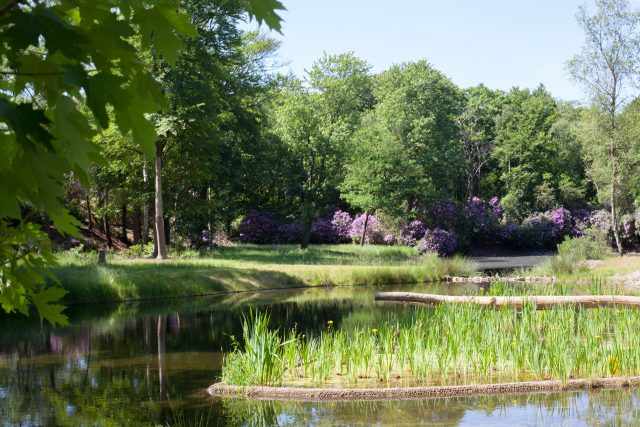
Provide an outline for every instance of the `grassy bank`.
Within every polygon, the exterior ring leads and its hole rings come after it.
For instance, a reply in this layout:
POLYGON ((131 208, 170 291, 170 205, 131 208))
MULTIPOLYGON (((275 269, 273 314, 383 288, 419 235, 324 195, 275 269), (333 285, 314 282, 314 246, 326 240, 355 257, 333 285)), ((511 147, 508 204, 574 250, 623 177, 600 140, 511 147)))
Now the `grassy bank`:
POLYGON ((404 247, 337 245, 317 246, 302 250, 292 245, 262 246, 251 245, 238 245, 211 252, 204 255, 188 252, 162 262, 144 259, 128 259, 111 255, 106 265, 96 265, 93 259, 80 259, 70 255, 59 255, 60 266, 53 271, 69 294, 64 298, 66 303, 105 301, 118 301, 143 298, 198 295, 210 293, 305 286, 340 285, 363 285, 417 283, 437 280, 444 275, 468 275, 473 273, 474 267, 471 262, 462 258, 441 259, 435 256, 418 257, 412 248, 404 247))
MULTIPOLYGON (((332 321, 328 318, 325 331, 314 337, 301 335, 294 331, 278 331, 268 328, 268 314, 253 315, 244 323, 242 344, 225 359, 222 375, 223 381, 238 385, 300 385, 343 386, 457 384, 469 384, 547 379, 592 378, 640 374, 640 336, 636 333, 640 318, 640 310, 601 308, 596 309, 556 308, 548 310, 537 310, 531 305, 519 311, 512 308, 488 309, 472 305, 453 305, 443 304, 435 307, 413 308, 391 314, 387 320, 375 325, 364 324, 348 330, 334 329, 332 321)), ((524 292, 522 287, 515 289, 507 285, 498 285, 491 288, 491 294, 510 295, 524 292)), ((539 294, 559 294, 567 290, 553 285, 536 287, 532 292, 539 294)), ((600 294, 609 290, 596 283, 591 289, 600 294)))

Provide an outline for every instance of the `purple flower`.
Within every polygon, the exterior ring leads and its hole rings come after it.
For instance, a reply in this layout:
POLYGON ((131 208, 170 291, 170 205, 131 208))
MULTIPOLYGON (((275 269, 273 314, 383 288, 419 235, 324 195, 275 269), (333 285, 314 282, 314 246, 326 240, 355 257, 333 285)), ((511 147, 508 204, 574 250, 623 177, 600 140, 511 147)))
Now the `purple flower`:
POLYGON ((438 256, 444 256, 452 254, 455 250, 457 245, 457 239, 455 233, 451 231, 444 230, 440 228, 436 228, 432 230, 427 229, 423 238, 417 242, 415 249, 421 254, 429 253, 429 252, 438 254, 438 256))
POLYGON ((404 245, 415 246, 417 242, 424 236, 426 229, 423 223, 419 220, 415 220, 410 222, 407 226, 402 229, 400 237, 400 242, 404 245))
POLYGON ((392 234, 386 234, 383 239, 384 244, 387 245, 391 246, 396 244, 396 236, 392 234))
POLYGON ((205 229, 201 233, 200 235, 192 236, 190 238, 190 244, 191 248, 196 249, 214 249, 218 246, 213 240, 209 231, 205 229))
POLYGON ((345 243, 351 241, 350 231, 353 220, 349 213, 339 210, 334 213, 331 222, 334 232, 336 236, 336 243, 345 243))
MULTIPOLYGON (((384 244, 384 231, 382 227, 379 223, 375 215, 370 214, 367 223, 365 238, 365 243, 384 244)), ((356 216, 351 225, 349 234, 352 240, 356 243, 360 243, 360 241, 364 227, 365 218, 365 214, 361 214, 356 216)))
POLYGON ((460 221, 460 213, 456 207, 452 202, 440 202, 432 205, 426 213, 426 219, 429 226, 434 228, 453 229, 457 228, 460 221))
POLYGON ((272 217, 272 215, 266 212, 252 212, 245 216, 245 218, 239 223, 240 240, 245 243, 276 243, 280 235, 279 229, 282 223, 272 217))
POLYGON ((464 209, 465 219, 465 227, 472 242, 479 244, 493 243, 499 239, 500 235, 500 221, 504 212, 503 208, 499 203, 499 199, 495 196, 488 202, 477 197, 473 197, 464 209))

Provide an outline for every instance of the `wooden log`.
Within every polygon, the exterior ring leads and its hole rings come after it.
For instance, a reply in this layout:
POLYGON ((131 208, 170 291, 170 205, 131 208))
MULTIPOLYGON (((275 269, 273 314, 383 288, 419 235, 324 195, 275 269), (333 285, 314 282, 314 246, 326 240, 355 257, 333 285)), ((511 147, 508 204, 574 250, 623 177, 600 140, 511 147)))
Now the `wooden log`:
POLYGON ((376 292, 375 301, 388 301, 413 304, 417 303, 426 304, 440 304, 444 303, 457 304, 476 304, 480 306, 498 307, 509 306, 521 309, 524 303, 535 304, 537 309, 546 309, 558 306, 569 305, 587 308, 606 307, 619 307, 640 308, 640 297, 619 295, 582 295, 560 296, 457 296, 403 292, 376 292))

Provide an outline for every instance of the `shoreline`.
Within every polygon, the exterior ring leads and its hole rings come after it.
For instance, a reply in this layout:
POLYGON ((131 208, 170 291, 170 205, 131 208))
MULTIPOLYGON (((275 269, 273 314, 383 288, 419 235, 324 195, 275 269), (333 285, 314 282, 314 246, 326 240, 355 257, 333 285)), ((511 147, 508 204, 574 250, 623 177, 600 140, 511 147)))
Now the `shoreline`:
POLYGON ((630 376, 628 377, 617 377, 586 379, 568 379, 565 384, 560 380, 548 380, 504 383, 446 386, 398 387, 390 388, 314 388, 292 387, 248 386, 238 386, 221 383, 214 384, 207 388, 207 393, 213 397, 220 397, 265 400, 316 402, 331 401, 384 400, 405 400, 431 398, 446 398, 488 395, 532 393, 562 392, 584 390, 629 388, 640 386, 640 376, 630 376))

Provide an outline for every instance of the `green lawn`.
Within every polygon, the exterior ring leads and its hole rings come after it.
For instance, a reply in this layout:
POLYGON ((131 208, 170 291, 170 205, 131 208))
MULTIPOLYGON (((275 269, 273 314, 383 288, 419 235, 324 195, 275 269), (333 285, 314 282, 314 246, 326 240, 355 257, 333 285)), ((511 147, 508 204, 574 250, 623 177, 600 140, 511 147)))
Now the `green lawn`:
POLYGON ((393 246, 318 245, 302 250, 293 245, 260 246, 256 245, 238 245, 222 248, 202 256, 194 252, 185 252, 178 256, 162 262, 146 259, 127 259, 117 255, 109 256, 107 265, 97 266, 93 259, 80 259, 68 254, 59 254, 60 266, 54 269, 54 273, 69 292, 65 298, 66 303, 105 301, 119 301, 144 298, 198 295, 222 292, 303 286, 418 283, 437 280, 445 275, 468 275, 474 273, 474 264, 463 258, 441 259, 432 255, 421 257, 410 247, 393 246))

